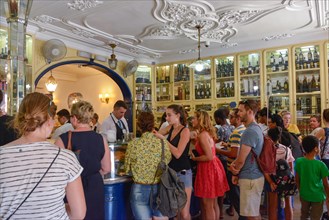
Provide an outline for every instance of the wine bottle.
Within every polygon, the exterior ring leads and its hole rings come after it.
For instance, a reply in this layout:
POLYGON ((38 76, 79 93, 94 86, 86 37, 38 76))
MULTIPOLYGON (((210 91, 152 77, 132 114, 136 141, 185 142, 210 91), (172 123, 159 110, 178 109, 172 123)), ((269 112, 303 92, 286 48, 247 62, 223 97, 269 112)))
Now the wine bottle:
POLYGON ((318 78, 316 82, 316 91, 320 91, 320 75, 318 75, 318 78))
POLYGON ((319 68, 319 64, 320 60, 319 59, 319 55, 316 49, 316 47, 314 47, 313 58, 314 56, 314 68, 319 68))
POLYGON ((299 56, 297 54, 297 50, 295 50, 295 68, 298 69, 299 69, 299 56))
POLYGON ((289 92, 289 87, 288 80, 289 79, 285 78, 284 86, 284 90, 285 92, 289 92))
POLYGON ((253 69, 251 65, 251 62, 249 62, 247 74, 252 74, 253 73, 253 69))
POLYGON ((216 89, 216 97, 219 98, 221 97, 220 90, 220 84, 216 89))
POLYGON ((287 50, 284 58, 284 70, 287 70, 288 68, 288 58, 289 60, 288 56, 288 52, 287 50))
POLYGON ((311 84, 310 88, 311 87, 310 91, 315 91, 316 89, 316 82, 314 74, 313 76, 312 74, 311 84))
POLYGON ((232 82, 230 90, 230 93, 231 97, 234 97, 234 82, 232 82))
POLYGON ((259 61, 257 61, 255 68, 255 73, 259 73, 259 69, 260 69, 259 65, 259 61))
POLYGON ((312 53, 310 48, 309 47, 308 56, 308 61, 314 60, 313 59, 312 53))
POLYGON ((276 91, 279 92, 281 91, 281 87, 280 82, 281 81, 277 80, 276 87, 276 91))
POLYGON ((227 96, 226 91, 226 85, 223 81, 222 83, 222 88, 220 89, 222 89, 221 93, 221 97, 227 97, 226 94, 227 96))
POLYGON ((268 97, 270 95, 272 95, 272 84, 271 79, 269 76, 267 79, 267 93, 268 97))
POLYGON ((308 90, 308 85, 307 78, 308 77, 304 76, 303 83, 302 89, 303 88, 302 92, 307 92, 308 90))
POLYGON ((185 87, 186 100, 190 100, 190 90, 188 86, 185 87))
POLYGON ((275 58, 273 53, 271 53, 270 60, 270 64, 273 65, 275 64, 275 58))

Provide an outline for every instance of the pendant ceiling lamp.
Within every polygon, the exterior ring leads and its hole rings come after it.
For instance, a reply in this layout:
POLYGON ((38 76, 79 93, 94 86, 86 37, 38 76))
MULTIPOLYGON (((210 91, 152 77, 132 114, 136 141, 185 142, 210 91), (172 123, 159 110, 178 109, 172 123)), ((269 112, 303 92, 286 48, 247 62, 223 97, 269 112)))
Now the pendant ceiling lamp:
POLYGON ((108 61, 109 67, 112 69, 116 69, 118 61, 116 58, 116 55, 114 53, 114 49, 116 46, 116 44, 112 43, 108 45, 112 48, 112 52, 110 60, 109 58, 108 61))
POLYGON ((47 91, 51 93, 51 94, 55 92, 56 89, 58 84, 57 83, 55 79, 52 75, 52 71, 51 74, 49 78, 47 80, 45 84, 47 91))
POLYGON ((201 28, 204 27, 200 25, 196 25, 196 29, 198 30, 198 59, 188 66, 191 68, 195 69, 197 71, 201 71, 206 68, 210 68, 210 64, 202 60, 201 61, 200 54, 200 42, 201 28))

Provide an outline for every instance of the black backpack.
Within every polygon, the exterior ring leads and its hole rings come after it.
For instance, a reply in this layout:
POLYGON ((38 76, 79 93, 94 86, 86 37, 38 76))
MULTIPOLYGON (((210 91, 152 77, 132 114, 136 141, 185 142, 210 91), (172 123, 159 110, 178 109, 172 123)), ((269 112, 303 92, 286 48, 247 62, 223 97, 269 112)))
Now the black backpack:
POLYGON ((293 157, 294 157, 296 161, 297 158, 303 157, 304 154, 301 143, 299 141, 298 137, 294 134, 289 132, 290 141, 290 145, 289 148, 291 149, 293 157))
POLYGON ((280 159, 276 162, 277 164, 276 169, 276 173, 274 177, 274 182, 276 183, 277 187, 276 192, 278 192, 279 197, 291 196, 296 194, 297 186, 295 181, 295 177, 290 169, 288 162, 286 161, 288 152, 287 146, 286 148, 286 154, 285 159, 280 159))

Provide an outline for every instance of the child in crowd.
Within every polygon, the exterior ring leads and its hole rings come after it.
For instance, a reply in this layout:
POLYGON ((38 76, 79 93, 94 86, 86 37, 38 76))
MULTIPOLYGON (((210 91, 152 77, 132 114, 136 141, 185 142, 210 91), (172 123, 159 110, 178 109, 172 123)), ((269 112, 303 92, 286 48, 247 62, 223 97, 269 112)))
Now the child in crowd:
POLYGON ((314 136, 309 135, 302 139, 302 146, 305 152, 305 156, 296 160, 295 171, 296 169, 296 182, 300 193, 301 209, 301 220, 308 219, 309 217, 312 219, 321 219, 323 211, 323 201, 328 200, 329 192, 329 187, 327 178, 329 175, 329 171, 326 165, 321 161, 314 159, 319 153, 319 140, 314 136))
MULTIPOLYGON (((282 132, 281 127, 276 127, 268 130, 268 135, 271 139, 276 145, 277 146, 276 155, 276 161, 280 160, 281 159, 286 160, 289 165, 290 169, 293 170, 292 169, 294 158, 292 155, 291 149, 279 143, 279 140, 282 132)), ((276 191, 277 187, 276 181, 272 181, 276 178, 272 178, 269 174, 264 174, 265 177, 270 187, 270 191, 268 193, 268 214, 269 220, 275 220, 279 219, 278 214, 278 192, 276 191)), ((291 202, 291 196, 286 196, 285 199, 285 206, 284 211, 285 219, 287 220, 291 220, 293 217, 293 212, 291 202)))

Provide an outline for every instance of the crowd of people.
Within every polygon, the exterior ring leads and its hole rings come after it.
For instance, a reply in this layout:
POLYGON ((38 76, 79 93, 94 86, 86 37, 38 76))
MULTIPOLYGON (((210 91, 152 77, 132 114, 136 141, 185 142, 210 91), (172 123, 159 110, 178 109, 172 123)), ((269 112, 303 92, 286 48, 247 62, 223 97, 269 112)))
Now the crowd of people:
MULTIPOLYGON (((140 112, 135 123, 141 136, 128 142, 124 165, 126 173, 132 175, 133 183, 130 194, 130 205, 135 219, 169 219, 160 213, 150 201, 155 202, 160 179, 158 165, 161 160, 161 154, 164 154, 164 162, 175 171, 178 177, 184 184, 187 201, 185 205, 177 214, 177 219, 191 220, 190 207, 193 194, 200 199, 201 219, 224 219, 224 202, 230 205, 225 211, 230 216, 237 214, 239 219, 261 219, 260 209, 263 195, 269 200, 264 204, 267 208, 268 219, 293 219, 293 201, 290 194, 284 197, 284 207, 280 202, 275 174, 264 173, 259 167, 254 154, 259 156, 264 147, 264 135, 268 136, 276 146, 276 161, 286 161, 295 178, 301 203, 301 219, 321 219, 324 203, 328 204, 329 188, 327 178, 329 174, 329 109, 323 110, 322 117, 314 114, 310 118, 310 134, 302 137, 297 125, 291 123, 291 114, 287 111, 273 114, 266 108, 258 109, 259 105, 255 100, 244 100, 234 109, 222 107, 215 111, 213 117, 206 111, 199 109, 189 117, 182 105, 172 104, 166 108, 161 125, 156 129, 154 115, 150 112, 140 112), (321 127, 322 119, 325 127, 321 127)), ((120 100, 115 103, 109 116, 100 124, 92 105, 86 101, 80 101, 72 105, 70 110, 62 109, 56 113, 56 105, 45 95, 35 92, 24 97, 17 114, 10 124, 1 114, 1 137, 5 135, 6 139, 1 138, 0 159, 0 219, 19 218, 28 216, 34 219, 105 219, 103 175, 111 171, 108 142, 112 140, 123 140, 130 130, 128 123, 124 116, 128 108, 125 102, 120 100), (55 115, 60 126, 54 131, 55 115), (55 139, 54 145, 46 139, 50 137, 55 139)))

